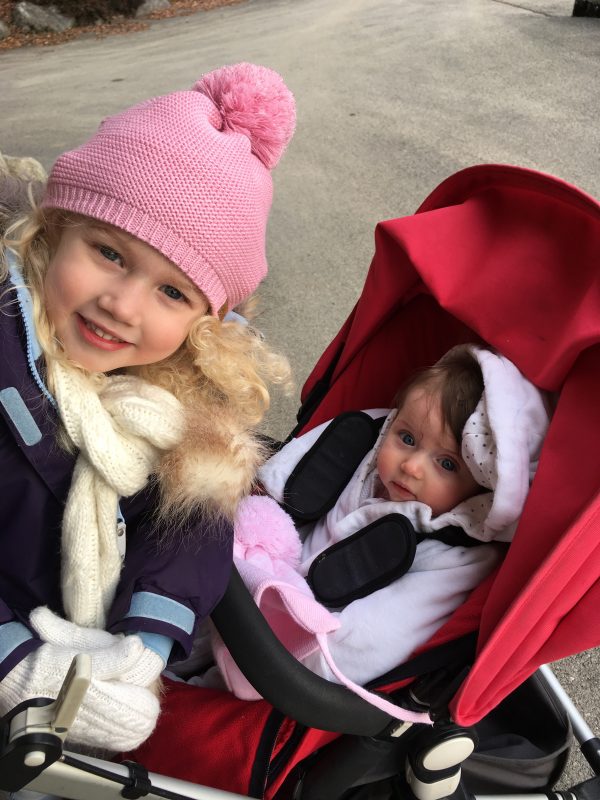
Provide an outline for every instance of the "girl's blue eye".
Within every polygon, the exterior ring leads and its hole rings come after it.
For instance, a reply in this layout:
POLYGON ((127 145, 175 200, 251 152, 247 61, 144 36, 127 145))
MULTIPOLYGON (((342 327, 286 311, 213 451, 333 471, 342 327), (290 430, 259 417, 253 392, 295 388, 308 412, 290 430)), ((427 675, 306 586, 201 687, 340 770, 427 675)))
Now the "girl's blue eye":
POLYGON ((403 443, 411 447, 415 445, 415 441, 413 436, 408 432, 404 431, 400 433, 400 437, 403 443))
POLYGON ((177 300, 185 300, 185 296, 175 287, 168 285, 162 286, 162 290, 170 299, 177 300))
POLYGON ((456 471, 456 464, 449 458, 443 458, 440 462, 441 468, 445 470, 451 472, 456 471))
POLYGON ((113 261, 111 262, 122 264, 122 258, 120 254, 116 251, 109 247, 104 245, 99 245, 98 249, 102 256, 108 260, 113 261))

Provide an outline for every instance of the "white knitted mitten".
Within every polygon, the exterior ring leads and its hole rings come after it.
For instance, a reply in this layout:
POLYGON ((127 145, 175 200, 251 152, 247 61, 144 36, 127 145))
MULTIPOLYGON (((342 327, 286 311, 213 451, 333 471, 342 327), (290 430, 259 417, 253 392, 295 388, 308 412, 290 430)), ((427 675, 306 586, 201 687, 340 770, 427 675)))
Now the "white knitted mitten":
POLYGON ((109 647, 121 639, 123 635, 115 635, 98 628, 82 627, 60 617, 46 607, 41 606, 30 612, 30 623, 40 638, 45 642, 65 647, 72 647, 82 652, 109 647))
MULTIPOLYGON (((31 625, 43 641, 55 645, 72 650, 76 653, 97 651, 113 647, 123 640, 123 634, 112 634, 100 629, 83 627, 63 619, 45 607, 38 607, 31 612, 30 617, 31 625)), ((124 682, 149 688, 159 677, 165 666, 163 659, 156 653, 145 647, 137 636, 128 636, 127 639, 135 639, 142 646, 138 659, 132 659, 121 667, 121 672, 113 677, 124 682)))
MULTIPOLYGON (((92 680, 74 723, 70 729, 66 740, 88 746, 117 752, 133 749, 143 742, 151 733, 155 726, 159 711, 159 700, 149 689, 113 679, 138 658, 141 642, 134 637, 127 637, 117 644, 105 649, 92 652, 92 680)), ((4 714, 22 701, 34 697, 47 697, 56 698, 76 651, 62 648, 46 643, 22 660, 0 683, 0 712, 4 714)))
POLYGON ((31 615, 32 625, 41 636, 56 639, 58 643, 48 641, 21 661, 0 683, 0 714, 4 714, 22 701, 35 697, 56 698, 74 656, 81 652, 88 652, 92 661, 92 680, 76 718, 67 737, 67 741, 116 752, 134 749, 150 735, 155 726, 159 711, 159 702, 155 694, 147 687, 155 681, 163 667, 162 659, 143 645, 139 636, 114 636, 98 629, 85 629, 60 619, 46 608, 34 609, 31 615))

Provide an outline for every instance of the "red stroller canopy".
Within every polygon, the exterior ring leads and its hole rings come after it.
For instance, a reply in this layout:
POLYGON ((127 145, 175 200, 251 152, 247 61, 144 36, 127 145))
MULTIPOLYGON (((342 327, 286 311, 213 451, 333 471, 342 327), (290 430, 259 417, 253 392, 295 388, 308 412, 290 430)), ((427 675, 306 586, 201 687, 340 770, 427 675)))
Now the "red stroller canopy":
POLYGON ((481 165, 464 170, 447 179, 428 197, 415 215, 378 224, 375 234, 376 250, 359 302, 318 363, 304 387, 303 399, 334 364, 330 387, 310 421, 311 427, 349 409, 388 406, 400 382, 416 368, 432 363, 456 343, 484 340, 512 360, 533 383, 555 396, 556 406, 537 472, 515 538, 482 608, 477 661, 452 703, 455 721, 469 726, 483 717, 540 665, 600 644, 600 415, 596 393, 600 391, 600 204, 585 193, 555 178, 521 168, 499 165, 481 165))

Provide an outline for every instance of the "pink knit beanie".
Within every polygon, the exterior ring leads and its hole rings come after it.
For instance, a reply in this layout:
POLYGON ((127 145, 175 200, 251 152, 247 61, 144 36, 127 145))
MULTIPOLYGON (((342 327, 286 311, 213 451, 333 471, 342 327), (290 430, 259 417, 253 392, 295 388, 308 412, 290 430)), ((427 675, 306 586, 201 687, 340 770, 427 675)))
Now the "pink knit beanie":
POLYGON ((277 163, 292 136, 295 124, 295 106, 293 96, 277 73, 265 67, 245 63, 222 67, 203 76, 189 91, 179 91, 145 101, 103 121, 95 135, 82 146, 59 157, 51 171, 42 206, 84 214, 124 230, 152 246, 179 267, 205 293, 214 316, 224 306, 230 309, 250 295, 267 273, 265 246, 266 225, 272 198, 271 170, 277 163))

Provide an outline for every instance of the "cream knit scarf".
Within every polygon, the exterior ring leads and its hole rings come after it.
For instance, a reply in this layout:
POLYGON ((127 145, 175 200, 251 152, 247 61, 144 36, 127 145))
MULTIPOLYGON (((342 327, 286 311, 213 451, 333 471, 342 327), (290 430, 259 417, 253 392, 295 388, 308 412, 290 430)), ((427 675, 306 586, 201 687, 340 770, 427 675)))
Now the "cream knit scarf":
POLYGON ((98 391, 85 374, 54 361, 50 366, 54 390, 62 421, 71 441, 79 450, 63 518, 62 537, 62 598, 67 617, 78 625, 104 628, 107 613, 114 597, 121 567, 121 559, 118 548, 116 523, 119 497, 128 497, 143 488, 156 467, 162 452, 170 450, 180 443, 184 429, 184 408, 171 393, 134 376, 109 376, 98 391))

